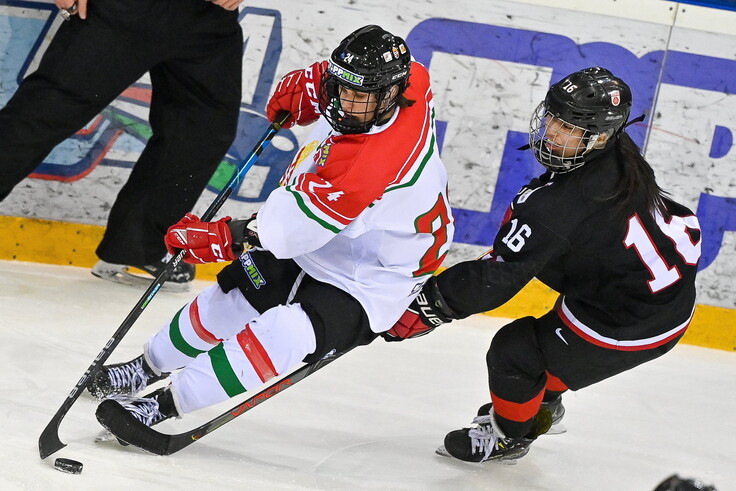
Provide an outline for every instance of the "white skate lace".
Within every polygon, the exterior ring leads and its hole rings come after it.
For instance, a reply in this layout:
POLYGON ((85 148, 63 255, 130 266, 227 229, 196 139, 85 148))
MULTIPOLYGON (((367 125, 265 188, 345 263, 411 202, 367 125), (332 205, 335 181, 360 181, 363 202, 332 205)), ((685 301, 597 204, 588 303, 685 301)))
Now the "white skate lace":
POLYGON ((141 357, 132 362, 118 367, 111 367, 107 368, 107 373, 112 387, 116 389, 125 388, 130 388, 131 393, 135 394, 145 389, 147 385, 148 377, 143 368, 143 361, 141 357))
POLYGON ((158 401, 153 398, 138 398, 121 395, 113 395, 107 398, 116 401, 139 421, 149 427, 167 418, 160 412, 158 401))
POLYGON ((481 416, 474 419, 488 418, 488 424, 469 429, 468 435, 471 440, 471 453, 475 454, 481 452, 484 454, 481 462, 487 460, 492 454, 493 450, 498 449, 499 438, 490 423, 490 416, 481 416))

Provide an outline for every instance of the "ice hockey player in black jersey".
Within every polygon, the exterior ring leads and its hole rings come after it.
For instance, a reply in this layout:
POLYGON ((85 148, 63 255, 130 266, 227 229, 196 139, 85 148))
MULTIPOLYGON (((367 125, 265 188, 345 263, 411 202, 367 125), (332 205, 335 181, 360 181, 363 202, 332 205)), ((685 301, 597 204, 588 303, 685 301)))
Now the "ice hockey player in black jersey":
POLYGON ((450 432, 438 452, 466 461, 513 460, 525 455, 534 439, 563 417, 562 392, 581 389, 658 357, 672 349, 685 332, 694 312, 696 267, 701 253, 701 236, 698 221, 692 211, 670 199, 658 186, 652 169, 625 130, 632 102, 631 88, 605 68, 595 67, 578 71, 553 84, 531 118, 529 147, 546 172, 523 187, 512 201, 494 241, 492 250, 479 260, 460 262, 429 281, 404 316, 384 337, 393 341, 424 334, 442 323, 500 307, 535 277, 561 294, 554 308, 540 318, 522 317, 501 328, 492 341, 487 357, 491 402, 483 405, 472 427, 450 432))

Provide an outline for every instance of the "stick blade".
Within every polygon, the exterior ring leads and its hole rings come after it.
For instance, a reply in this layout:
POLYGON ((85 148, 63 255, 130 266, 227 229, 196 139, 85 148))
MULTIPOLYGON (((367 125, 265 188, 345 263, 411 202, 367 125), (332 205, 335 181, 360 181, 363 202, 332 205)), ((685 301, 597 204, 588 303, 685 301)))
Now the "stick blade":
POLYGON ((54 417, 49 423, 43 431, 38 441, 40 458, 43 459, 60 450, 66 446, 60 439, 58 435, 58 430, 60 422, 60 418, 54 417))
POLYGON ((107 429, 120 440, 154 454, 159 455, 168 455, 170 436, 156 431, 140 422, 134 417, 124 408, 114 400, 105 400, 99 405, 95 414, 97 419, 103 427, 107 429))

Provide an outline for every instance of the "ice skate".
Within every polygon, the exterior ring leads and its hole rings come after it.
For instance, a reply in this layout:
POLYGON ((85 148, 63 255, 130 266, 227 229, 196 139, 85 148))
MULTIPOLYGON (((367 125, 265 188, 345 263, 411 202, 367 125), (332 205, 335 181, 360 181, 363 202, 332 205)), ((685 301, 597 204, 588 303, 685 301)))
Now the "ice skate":
POLYGON ((126 395, 134 395, 144 390, 147 386, 168 377, 168 373, 156 374, 145 361, 144 356, 140 356, 130 361, 123 363, 103 366, 95 375, 87 387, 91 395, 97 399, 101 400, 113 394, 126 395))
POLYGON ((534 425, 527 437, 519 438, 506 437, 495 422, 495 415, 490 405, 483 405, 478 413, 482 414, 473 419, 474 427, 452 431, 446 435, 443 446, 439 447, 436 452, 440 455, 453 457, 463 461, 480 463, 493 460, 508 464, 515 464, 518 459, 526 455, 536 437, 547 432, 551 426, 552 414, 549 408, 542 407, 534 419, 534 425))
MULTIPOLYGON (((121 444, 125 445, 129 444, 146 447, 145 441, 149 436, 149 428, 166 420, 179 416, 173 401, 173 395, 169 387, 163 387, 143 397, 116 395, 111 396, 100 403, 95 414, 97 419, 103 427, 116 437, 121 444)), ((95 441, 106 441, 110 437, 103 437, 104 432, 97 437, 95 441)))
POLYGON ((565 414, 565 409, 562 403, 562 397, 561 395, 551 401, 543 402, 541 407, 546 407, 550 410, 552 418, 552 423, 550 429, 544 434, 549 435, 561 434, 567 432, 566 426, 561 422, 565 414))
MULTIPOLYGON (((149 265, 129 265, 115 264, 100 260, 96 263, 91 272, 94 276, 110 281, 140 288, 147 288, 165 266, 167 257, 156 263, 149 265)), ((181 261, 174 269, 166 281, 162 284, 161 290, 176 293, 189 291, 195 275, 195 266, 181 261)))

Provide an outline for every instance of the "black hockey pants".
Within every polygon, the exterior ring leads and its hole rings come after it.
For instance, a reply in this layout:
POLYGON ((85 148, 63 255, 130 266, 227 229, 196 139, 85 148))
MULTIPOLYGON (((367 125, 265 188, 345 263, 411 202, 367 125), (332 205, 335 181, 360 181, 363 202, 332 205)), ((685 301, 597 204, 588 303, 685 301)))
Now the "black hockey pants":
POLYGON ((124 90, 149 71, 153 91, 149 118, 153 134, 111 209, 105 234, 96 252, 101 259, 118 264, 151 264, 166 254, 163 238, 166 229, 191 209, 235 137, 240 105, 243 38, 236 11, 227 11, 205 0, 96 0, 88 2, 88 19, 82 20, 77 16, 62 24, 49 46, 37 71, 28 76, 0 114, 0 200, 4 199, 20 181, 31 173, 54 147, 83 127, 124 90))
POLYGON ((369 344, 379 336, 371 330, 367 314, 359 302, 350 294, 332 285, 321 282, 305 274, 294 292, 292 290, 298 278, 303 272, 293 259, 278 259, 269 251, 255 249, 245 253, 220 271, 217 277, 220 288, 226 293, 237 287, 254 308, 261 314, 271 308, 288 303, 299 304, 310 319, 315 333, 316 347, 315 351, 304 359, 304 363, 310 363, 318 360, 331 351, 343 353, 355 347, 369 344))

